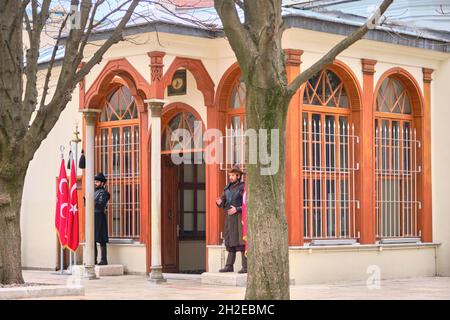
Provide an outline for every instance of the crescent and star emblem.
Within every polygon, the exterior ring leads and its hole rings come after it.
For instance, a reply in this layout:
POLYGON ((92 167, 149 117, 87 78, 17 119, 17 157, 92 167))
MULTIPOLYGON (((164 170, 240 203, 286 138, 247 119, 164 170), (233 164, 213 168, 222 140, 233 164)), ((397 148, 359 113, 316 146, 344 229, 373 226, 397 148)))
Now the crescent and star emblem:
POLYGON ((63 203, 60 208, 60 214, 61 218, 65 218, 64 219, 67 217, 63 215, 63 212, 64 208, 68 206, 68 203, 63 203))
POLYGON ((78 213, 77 204, 73 205, 71 203, 70 207, 69 212, 72 212, 74 216, 76 213, 77 211, 78 213))
POLYGON ((61 179, 59 186, 59 190, 61 194, 63 193, 62 190, 62 184, 65 183, 68 185, 68 182, 66 178, 62 178, 64 179, 61 179))

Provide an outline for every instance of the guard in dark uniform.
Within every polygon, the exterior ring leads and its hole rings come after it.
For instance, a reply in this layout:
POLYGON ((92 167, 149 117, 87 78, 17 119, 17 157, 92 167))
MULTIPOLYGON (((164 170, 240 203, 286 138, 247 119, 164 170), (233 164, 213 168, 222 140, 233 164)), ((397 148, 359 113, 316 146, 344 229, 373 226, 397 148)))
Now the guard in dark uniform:
POLYGON ((99 243, 101 247, 101 261, 98 265, 107 265, 107 249, 106 244, 109 240, 108 236, 107 217, 105 209, 110 198, 110 194, 106 191, 104 187, 107 180, 103 173, 100 173, 94 177, 95 189, 95 193, 94 197, 95 201, 95 263, 97 264, 97 243, 99 243))
POLYGON ((217 206, 225 209, 226 218, 225 216, 224 238, 226 250, 228 251, 228 255, 225 267, 218 272, 234 272, 234 264, 236 256, 236 252, 240 251, 242 258, 242 269, 237 273, 247 273, 247 259, 245 255, 245 243, 243 239, 242 208, 244 188, 244 182, 241 181, 243 172, 238 166, 234 166, 229 175, 229 184, 225 187, 221 197, 217 198, 216 201, 217 206))

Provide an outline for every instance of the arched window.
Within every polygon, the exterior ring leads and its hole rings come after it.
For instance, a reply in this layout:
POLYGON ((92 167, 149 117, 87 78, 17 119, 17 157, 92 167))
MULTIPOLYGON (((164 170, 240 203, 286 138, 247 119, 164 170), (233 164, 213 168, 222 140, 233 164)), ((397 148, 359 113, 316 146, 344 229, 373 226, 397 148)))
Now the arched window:
POLYGON ((357 203, 355 199, 355 146, 357 139, 352 122, 351 107, 345 84, 337 74, 329 69, 325 69, 314 76, 305 84, 302 111, 302 158, 303 180, 303 211, 305 240, 332 238, 342 238, 357 239, 359 235, 356 229, 355 215, 357 203))
POLYGON ((376 229, 378 238, 413 237, 419 237, 418 228, 418 213, 419 203, 417 199, 418 185, 417 181, 419 170, 417 150, 419 144, 413 124, 412 103, 411 97, 401 79, 390 76, 383 80, 377 93, 375 107, 375 157, 376 183, 376 229))
POLYGON ((127 120, 137 119, 138 117, 137 108, 134 100, 130 93, 129 89, 124 86, 120 86, 119 88, 111 92, 106 101, 105 106, 102 110, 100 122, 105 122, 127 120))
POLYGON ((180 152, 179 148, 181 147, 184 152, 200 152, 203 147, 202 140, 196 141, 195 138, 201 138, 202 130, 202 124, 200 120, 195 117, 191 112, 180 112, 172 118, 164 129, 162 137, 162 153, 164 154, 176 152, 180 152), (177 133, 175 138, 173 136, 173 132, 177 133), (181 129, 186 131, 182 131, 176 132, 181 129), (188 133, 188 137, 184 135, 188 133))
POLYGON ((235 164, 245 165, 245 140, 242 132, 246 129, 245 113, 246 99, 246 87, 242 77, 237 77, 233 83, 227 106, 226 148, 226 155, 227 169, 235 164))
POLYGON ((126 86, 121 85, 114 88, 106 98, 96 130, 96 159, 95 168, 96 172, 103 172, 108 180, 106 186, 111 196, 107 209, 109 236, 113 238, 120 238, 137 239, 140 235, 140 219, 139 174, 140 170, 139 157, 139 124, 138 113, 135 101, 130 91, 126 86))

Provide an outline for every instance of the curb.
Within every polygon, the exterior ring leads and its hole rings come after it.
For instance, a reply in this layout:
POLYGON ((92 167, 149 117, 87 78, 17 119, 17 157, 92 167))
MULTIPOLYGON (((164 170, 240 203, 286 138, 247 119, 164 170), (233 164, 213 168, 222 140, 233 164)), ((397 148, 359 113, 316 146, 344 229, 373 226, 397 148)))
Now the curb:
POLYGON ((48 285, 44 286, 24 287, 4 288, 0 289, 0 300, 22 299, 29 298, 54 297, 59 296, 84 296, 85 292, 84 287, 78 286, 71 287, 56 285, 48 285))

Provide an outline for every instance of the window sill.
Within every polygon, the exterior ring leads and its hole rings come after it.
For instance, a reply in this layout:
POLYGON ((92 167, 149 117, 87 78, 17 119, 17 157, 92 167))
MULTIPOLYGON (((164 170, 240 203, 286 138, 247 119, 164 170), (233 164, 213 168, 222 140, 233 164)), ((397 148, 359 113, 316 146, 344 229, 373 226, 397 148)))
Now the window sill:
POLYGON ((332 245, 314 246, 310 246, 307 244, 303 246, 290 246, 288 250, 297 251, 306 251, 310 253, 314 251, 381 251, 385 250, 408 249, 414 249, 435 248, 439 247, 442 243, 436 243, 432 242, 430 243, 398 243, 380 244, 382 243, 374 244, 362 244, 358 243, 345 245, 332 245))
MULTIPOLYGON (((107 246, 121 246, 138 247, 145 247, 145 243, 142 243, 137 240, 133 242, 116 241, 112 241, 110 240, 107 244, 107 246)), ((85 245, 84 241, 83 243, 81 243, 79 244, 83 246, 85 245)))

